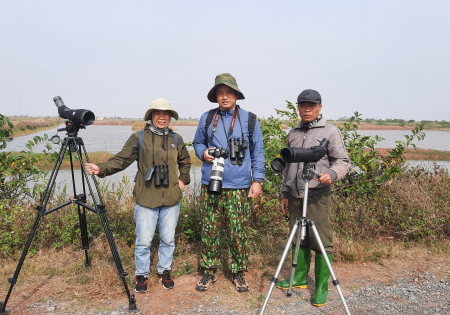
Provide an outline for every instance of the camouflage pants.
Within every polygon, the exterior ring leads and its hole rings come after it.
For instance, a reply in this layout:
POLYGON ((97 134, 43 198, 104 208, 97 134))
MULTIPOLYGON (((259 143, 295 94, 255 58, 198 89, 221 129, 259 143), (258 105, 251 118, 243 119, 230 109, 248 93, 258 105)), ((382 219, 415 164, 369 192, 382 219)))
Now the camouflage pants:
POLYGON ((227 237, 229 246, 228 253, 228 268, 234 273, 247 270, 248 255, 247 244, 247 229, 249 217, 251 209, 248 195, 249 189, 224 189, 222 195, 217 195, 207 194, 207 185, 202 185, 201 197, 202 227, 202 242, 200 266, 210 272, 217 269, 220 263, 220 252, 219 241, 224 229, 223 224, 228 231, 227 237))

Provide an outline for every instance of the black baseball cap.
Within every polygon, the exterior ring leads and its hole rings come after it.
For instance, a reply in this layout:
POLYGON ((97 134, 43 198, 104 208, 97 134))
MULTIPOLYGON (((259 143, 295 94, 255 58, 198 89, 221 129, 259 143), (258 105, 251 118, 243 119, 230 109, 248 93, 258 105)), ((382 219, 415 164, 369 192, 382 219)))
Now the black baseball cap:
POLYGON ((322 101, 321 96, 317 91, 310 89, 306 89, 299 94, 297 100, 297 104, 299 104, 303 102, 309 102, 319 104, 321 104, 322 101))

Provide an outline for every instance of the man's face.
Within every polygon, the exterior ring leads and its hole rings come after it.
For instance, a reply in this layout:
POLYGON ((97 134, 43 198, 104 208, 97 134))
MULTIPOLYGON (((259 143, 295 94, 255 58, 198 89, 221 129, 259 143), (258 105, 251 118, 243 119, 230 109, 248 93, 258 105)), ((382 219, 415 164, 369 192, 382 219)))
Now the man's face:
POLYGON ((236 105, 237 96, 235 91, 229 87, 224 85, 220 85, 216 90, 216 93, 217 101, 219 104, 221 110, 234 110, 234 109, 236 105))
POLYGON ((153 113, 153 121, 156 126, 161 129, 165 128, 169 123, 171 118, 170 111, 160 110, 154 110, 153 113))
POLYGON ((303 102, 298 105, 300 115, 303 121, 308 123, 313 121, 318 118, 319 115, 322 108, 322 104, 318 104, 309 102, 303 102))

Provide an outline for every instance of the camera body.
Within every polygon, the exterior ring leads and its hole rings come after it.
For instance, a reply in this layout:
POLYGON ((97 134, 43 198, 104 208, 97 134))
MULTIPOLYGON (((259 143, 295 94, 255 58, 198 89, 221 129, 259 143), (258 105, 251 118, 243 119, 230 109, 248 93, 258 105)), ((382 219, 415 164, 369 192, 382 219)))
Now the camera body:
POLYGON ((228 152, 225 148, 218 147, 214 149, 208 149, 208 154, 214 157, 209 184, 208 187, 207 192, 211 194, 220 195, 222 192, 222 185, 225 159, 228 158, 228 152))
POLYGON ((226 149, 219 147, 218 147, 214 149, 208 149, 208 153, 209 155, 214 157, 215 158, 224 158, 224 159, 228 158, 228 153, 226 149))

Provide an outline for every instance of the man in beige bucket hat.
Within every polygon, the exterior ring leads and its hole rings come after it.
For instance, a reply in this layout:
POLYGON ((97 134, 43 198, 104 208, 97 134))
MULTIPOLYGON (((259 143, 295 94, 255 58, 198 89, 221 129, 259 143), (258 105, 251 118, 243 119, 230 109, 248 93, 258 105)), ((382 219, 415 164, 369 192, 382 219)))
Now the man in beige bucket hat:
POLYGON ((204 113, 201 117, 193 143, 196 154, 203 162, 202 168, 201 211, 203 220, 202 225, 202 243, 200 265, 204 270, 204 275, 195 287, 199 291, 206 291, 217 279, 216 274, 220 261, 220 250, 219 241, 223 223, 228 225, 229 241, 228 268, 233 273, 232 282, 238 292, 247 292, 250 288, 244 276, 248 263, 247 236, 248 223, 251 212, 251 198, 258 198, 261 193, 261 185, 265 178, 265 164, 262 134, 256 115, 242 109, 235 101, 246 99, 238 86, 235 78, 230 73, 224 73, 217 76, 214 85, 207 95, 208 100, 213 103, 218 103, 219 107, 204 113), (228 153, 222 165, 216 153, 223 150, 228 153), (222 179, 216 174, 223 172, 222 179))
POLYGON ((167 99, 159 98, 152 101, 150 108, 145 114, 145 120, 149 121, 143 131, 135 132, 126 143, 121 151, 106 162, 98 165, 86 163, 87 173, 97 175, 102 178, 123 170, 137 160, 138 166, 133 194, 136 200, 134 212, 136 227, 136 245, 135 249, 136 279, 135 292, 143 293, 147 291, 147 283, 150 270, 150 248, 157 224, 160 238, 157 269, 159 279, 165 289, 172 289, 175 285, 170 275, 171 267, 175 245, 175 231, 180 210, 180 203, 183 188, 190 182, 190 156, 180 135, 173 133, 169 128, 171 117, 178 119, 178 113, 172 109, 172 105, 167 99))

